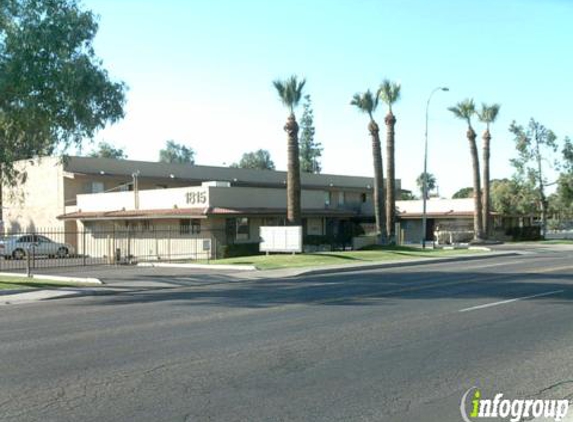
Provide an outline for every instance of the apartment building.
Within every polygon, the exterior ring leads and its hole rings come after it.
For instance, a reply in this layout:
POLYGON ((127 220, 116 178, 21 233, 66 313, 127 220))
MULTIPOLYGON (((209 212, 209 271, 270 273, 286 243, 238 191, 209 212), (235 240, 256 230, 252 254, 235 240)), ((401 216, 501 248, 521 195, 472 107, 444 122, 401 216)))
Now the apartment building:
MULTIPOLYGON (((283 225, 286 217, 286 172, 261 170, 82 157, 48 157, 20 162, 16 165, 27 173, 26 182, 15 187, 4 186, 3 222, 6 232, 37 230, 41 229, 62 230, 69 234, 65 239, 81 250, 73 233, 84 230, 95 232, 103 230, 132 228, 139 230, 153 230, 178 227, 182 234, 196 235, 202 233, 216 239, 219 244, 258 242, 258 230, 261 225, 283 225)), ((362 225, 367 232, 373 225, 373 178, 363 177, 320 174, 301 174, 303 227, 306 235, 333 235, 351 225, 362 225)))

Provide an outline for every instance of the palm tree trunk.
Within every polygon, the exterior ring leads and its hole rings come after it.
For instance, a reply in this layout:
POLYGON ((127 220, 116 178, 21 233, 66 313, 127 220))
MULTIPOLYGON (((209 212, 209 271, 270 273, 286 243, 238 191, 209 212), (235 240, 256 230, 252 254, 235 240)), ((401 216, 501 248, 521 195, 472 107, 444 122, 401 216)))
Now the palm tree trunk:
POLYGON ((387 234, 385 216, 383 167, 378 124, 372 119, 368 127, 372 140, 372 149, 374 169, 374 192, 373 196, 376 227, 376 232, 379 244, 386 244, 387 240, 387 234))
POLYGON ((388 240, 390 244, 395 244, 395 161, 395 128, 396 118, 390 111, 385 117, 385 121, 387 128, 387 143, 386 160, 387 164, 386 169, 387 173, 386 182, 386 228, 388 236, 388 240))
POLYGON ((476 136, 475 132, 470 126, 467 132, 467 136, 469 143, 472 162, 473 175, 474 217, 474 241, 481 241, 483 238, 482 208, 480 175, 479 160, 476 142, 476 136))
POLYGON ((542 158, 539 143, 536 135, 535 138, 535 153, 538 167, 539 189, 539 195, 541 211, 541 233, 542 239, 546 239, 547 229, 547 218, 548 202, 545 193, 544 179, 543 177, 542 158))
POLYGON ((289 225, 301 225, 301 192, 300 169, 298 135, 298 125, 295 116, 291 113, 288 118, 284 128, 288 136, 288 148, 287 155, 288 161, 287 168, 288 172, 287 177, 287 221, 289 225))
POLYGON ((482 179, 483 187, 483 194, 482 198, 483 204, 483 234, 485 238, 489 237, 491 229, 491 220, 490 213, 491 209, 490 198, 490 147, 491 135, 488 129, 483 133, 483 181, 482 179))

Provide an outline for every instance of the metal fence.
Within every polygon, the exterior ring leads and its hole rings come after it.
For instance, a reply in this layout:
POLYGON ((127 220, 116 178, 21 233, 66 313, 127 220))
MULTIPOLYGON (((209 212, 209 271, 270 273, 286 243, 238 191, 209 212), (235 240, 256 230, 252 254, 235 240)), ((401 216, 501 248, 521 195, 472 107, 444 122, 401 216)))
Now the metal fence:
POLYGON ((205 230, 195 234, 191 227, 178 226, 165 228, 144 227, 132 228, 90 229, 89 227, 78 231, 68 231, 60 229, 37 229, 32 232, 8 232, 0 238, 0 270, 21 270, 53 267, 76 266, 133 264, 138 262, 155 261, 209 261, 217 256, 219 244, 217 233, 205 230))

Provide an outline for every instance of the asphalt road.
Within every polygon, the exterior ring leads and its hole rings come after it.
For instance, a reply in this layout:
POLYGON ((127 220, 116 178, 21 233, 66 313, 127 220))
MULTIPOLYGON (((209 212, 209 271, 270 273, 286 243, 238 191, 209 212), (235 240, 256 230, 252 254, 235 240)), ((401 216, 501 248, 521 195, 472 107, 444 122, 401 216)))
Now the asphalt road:
MULTIPOLYGON (((284 280, 232 281, 221 276, 213 282, 197 283, 203 275, 188 276, 183 272, 169 271, 162 280, 173 280, 169 288, 154 287, 125 290, 112 295, 78 298, 0 308, 0 421, 35 421, 228 421, 460 421, 460 400, 465 391, 474 386, 481 387, 483 396, 501 392, 512 398, 573 398, 573 252, 565 250, 454 263, 417 265, 351 273, 284 280)), ((159 273, 143 269, 128 278, 160 278, 159 273)))

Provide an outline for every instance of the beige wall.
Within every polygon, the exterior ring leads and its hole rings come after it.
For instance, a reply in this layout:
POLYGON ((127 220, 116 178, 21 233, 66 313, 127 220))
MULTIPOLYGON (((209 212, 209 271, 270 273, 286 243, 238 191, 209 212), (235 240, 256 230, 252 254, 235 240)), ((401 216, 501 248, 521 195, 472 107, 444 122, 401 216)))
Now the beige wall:
MULTIPOLYGON (((139 209, 201 208, 206 207, 239 208, 237 209, 255 208, 286 209, 286 189, 233 187, 187 187, 185 188, 178 188, 146 190, 139 191, 139 209)), ((135 208, 135 192, 111 192, 96 194, 81 194, 77 196, 77 207, 83 211, 109 211, 125 209, 130 210, 135 208)), ((357 192, 344 192, 344 204, 339 205, 338 199, 339 191, 335 191, 329 208, 359 209, 363 205, 361 193, 357 192)), ((301 197, 303 209, 325 209, 325 191, 303 190, 301 197)))
POLYGON ((3 218, 6 231, 13 231, 39 229, 64 229, 64 223, 55 218, 62 213, 63 195, 63 189, 62 166, 58 158, 47 157, 40 160, 26 161, 28 165, 24 167, 22 162, 17 163, 16 167, 26 172, 26 179, 24 183, 12 186, 3 185, 3 218))
POLYGON ((139 260, 198 259, 212 259, 216 256, 217 244, 212 232, 206 231, 205 220, 201 221, 201 232, 197 234, 187 234, 179 232, 179 219, 151 221, 148 228, 143 227, 141 222, 129 222, 136 225, 134 229, 128 231, 125 222, 86 222, 85 227, 85 242, 82 237, 83 233, 78 233, 77 246, 78 253, 95 258, 103 258, 113 261, 117 250, 122 258, 132 255, 139 260), (204 249, 206 239, 211 249, 204 249))

